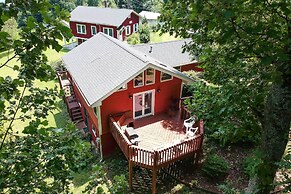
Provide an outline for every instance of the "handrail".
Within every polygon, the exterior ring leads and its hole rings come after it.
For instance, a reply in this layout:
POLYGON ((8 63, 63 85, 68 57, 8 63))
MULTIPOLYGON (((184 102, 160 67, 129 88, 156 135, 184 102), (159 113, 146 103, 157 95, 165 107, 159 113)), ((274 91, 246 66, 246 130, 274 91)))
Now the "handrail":
POLYGON ((113 136, 120 148, 128 160, 129 156, 129 148, 132 144, 127 138, 121 131, 121 129, 112 117, 110 117, 110 128, 113 136))
POLYGON ((143 148, 132 144, 121 130, 120 126, 116 122, 111 116, 110 119, 110 128, 113 136, 122 151, 128 160, 139 166, 152 169, 155 168, 159 169, 190 154, 192 154, 200 152, 202 148, 202 144, 204 136, 203 121, 199 121, 198 126, 198 133, 195 137, 191 137, 182 141, 164 148, 156 150, 152 150, 143 148))

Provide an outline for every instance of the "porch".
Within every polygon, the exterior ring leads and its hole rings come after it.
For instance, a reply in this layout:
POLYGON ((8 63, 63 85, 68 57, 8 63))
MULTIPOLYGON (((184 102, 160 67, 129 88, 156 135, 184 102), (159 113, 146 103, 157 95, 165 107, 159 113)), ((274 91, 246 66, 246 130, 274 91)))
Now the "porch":
POLYGON ((134 131, 138 137, 138 141, 132 142, 126 131, 128 127, 123 127, 119 121, 124 114, 110 117, 110 126, 112 134, 117 143, 129 162, 129 185, 132 190, 132 181, 133 173, 132 169, 134 165, 143 167, 152 170, 152 193, 156 193, 156 178, 158 170, 186 157, 192 156, 196 164, 198 162, 199 156, 202 152, 202 145, 204 134, 202 120, 194 124, 199 128, 195 136, 190 136, 186 135, 183 125, 184 119, 180 118, 185 116, 185 111, 183 106, 180 112, 184 111, 184 114, 177 114, 174 116, 168 116, 168 114, 161 114, 145 117, 133 121, 134 131))

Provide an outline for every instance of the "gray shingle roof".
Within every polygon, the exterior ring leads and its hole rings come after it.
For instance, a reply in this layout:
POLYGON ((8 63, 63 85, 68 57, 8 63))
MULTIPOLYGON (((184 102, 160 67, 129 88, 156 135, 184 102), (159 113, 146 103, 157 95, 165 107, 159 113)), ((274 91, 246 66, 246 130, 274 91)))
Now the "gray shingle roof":
POLYGON ((128 16, 133 12, 135 11, 127 9, 107 8, 95 7, 81 6, 76 7, 71 13, 71 16, 70 21, 80 22, 97 24, 101 24, 115 26, 119 27, 128 16))
POLYGON ((191 56, 190 56, 188 52, 186 52, 182 53, 182 46, 186 43, 190 42, 190 39, 182 39, 184 40, 167 41, 169 42, 153 43, 136 45, 132 46, 136 49, 146 54, 155 58, 164 63, 173 67, 180 66, 185 64, 189 64, 194 62, 198 62, 191 56), (148 52, 151 50, 153 52, 148 52))
POLYGON ((173 75, 187 82, 193 81, 189 77, 169 66, 160 63, 155 59, 140 52, 134 49, 130 46, 116 39, 99 32, 98 34, 88 40, 72 50, 61 58, 70 73, 90 106, 95 106, 96 103, 100 103, 103 99, 117 90, 123 85, 135 77, 142 71, 149 67, 152 67, 173 75))

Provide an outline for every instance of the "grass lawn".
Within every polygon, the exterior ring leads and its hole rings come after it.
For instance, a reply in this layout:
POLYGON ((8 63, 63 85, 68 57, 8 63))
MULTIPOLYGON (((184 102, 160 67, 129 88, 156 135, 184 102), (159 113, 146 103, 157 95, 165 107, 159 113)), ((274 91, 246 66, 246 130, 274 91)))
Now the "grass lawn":
MULTIPOLYGON (((65 106, 62 100, 63 99, 58 99, 58 109, 49 114, 47 120, 48 118, 49 126, 52 127, 61 128, 65 126, 68 120, 67 112, 63 110, 65 110, 65 106)), ((0 76, 4 77, 9 76, 13 78, 17 77, 19 71, 15 71, 11 68, 15 65, 20 65, 20 61, 17 61, 17 59, 12 59, 7 65, 10 67, 4 66, 4 67, 0 69, 0 76)), ((55 50, 49 49, 45 51, 45 53, 48 57, 49 63, 55 62, 60 59, 60 57, 66 53, 65 51, 57 52, 55 50)), ((58 87, 58 81, 56 80, 51 81, 47 82, 42 82, 36 79, 35 83, 35 87, 43 88, 47 87, 48 88, 53 88, 57 85, 58 87)), ((23 122, 19 120, 18 120, 14 122, 13 129, 21 134, 21 132, 24 128, 29 122, 29 120, 23 122)), ((11 52, 7 51, 7 52, 0 53, 0 64, 3 64, 9 57, 13 56, 13 52, 11 52)))
POLYGON ((182 38, 177 38, 174 36, 172 36, 168 33, 167 33, 160 35, 160 32, 151 32, 150 35, 150 42, 152 43, 161 42, 165 42, 167 41, 178 40, 182 38))

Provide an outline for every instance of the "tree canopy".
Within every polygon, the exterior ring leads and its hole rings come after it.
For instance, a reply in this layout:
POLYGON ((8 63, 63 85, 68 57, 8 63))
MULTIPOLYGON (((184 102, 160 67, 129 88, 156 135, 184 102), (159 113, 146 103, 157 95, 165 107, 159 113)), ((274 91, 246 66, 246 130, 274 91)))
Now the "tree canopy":
POLYGON ((47 115, 57 107, 57 100, 59 93, 58 88, 39 88, 34 84, 38 81, 46 82, 51 80, 55 80, 55 72, 48 63, 48 58, 44 53, 47 49, 52 48, 59 52, 62 48, 58 41, 64 37, 68 39, 71 37, 70 29, 64 26, 60 21, 68 19, 69 13, 65 11, 61 10, 59 6, 52 6, 47 0, 35 1, 31 0, 27 1, 7 0, 6 3, 0 3, 0 12, 1 16, 0 23, 0 50, 10 50, 6 57, 1 59, 0 68, 1 73, 0 78, 0 192, 11 193, 32 193, 37 192, 58 193, 68 191, 72 172, 77 170, 86 164, 87 159, 90 158, 88 146, 80 140, 75 127, 71 124, 64 128, 58 129, 48 126, 47 115), (21 14, 23 17, 24 24, 19 27, 19 38, 13 39, 7 31, 2 30, 6 23, 12 18, 16 18, 21 14), (14 125, 16 120, 26 121, 21 127, 23 130, 14 125), (8 69, 13 69, 15 76, 4 72, 8 69), (41 21, 37 21, 37 16, 41 16, 41 21))
POLYGON ((236 1, 218 0, 199 1, 180 1, 168 0, 163 9, 160 19, 163 23, 161 27, 162 32, 169 32, 183 38, 189 38, 193 40, 184 48, 199 59, 200 65, 205 69, 204 78, 210 85, 195 86, 196 94, 192 106, 195 113, 206 120, 206 124, 218 137, 222 138, 229 134, 233 137, 242 133, 241 140, 248 133, 252 134, 251 139, 255 138, 258 133, 259 137, 262 164, 258 165, 255 178, 251 181, 255 182, 253 190, 258 187, 261 193, 269 192, 272 188, 273 179, 277 168, 277 164, 281 159, 286 147, 290 127, 291 113, 291 20, 291 5, 288 0, 274 1, 259 1, 255 0, 247 1, 242 0, 236 1), (210 92, 205 86, 212 88, 210 92), (206 91, 198 93, 202 90, 206 91))

